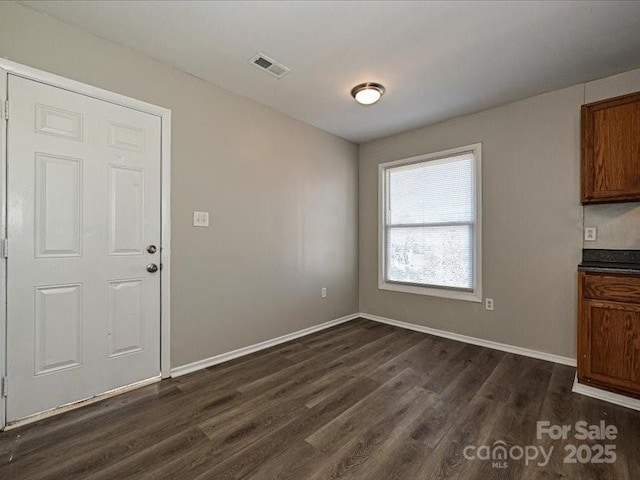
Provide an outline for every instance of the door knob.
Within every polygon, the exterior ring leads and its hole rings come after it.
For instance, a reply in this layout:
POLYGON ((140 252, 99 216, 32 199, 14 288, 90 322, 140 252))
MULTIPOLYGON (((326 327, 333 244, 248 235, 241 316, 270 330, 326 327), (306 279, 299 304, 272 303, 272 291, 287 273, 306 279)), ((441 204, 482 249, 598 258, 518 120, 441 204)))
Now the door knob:
POLYGON ((153 273, 157 272, 158 270, 158 265, 154 264, 156 263, 150 263, 152 264, 148 264, 146 268, 148 272, 153 273))
POLYGON ((157 249, 158 248, 154 245, 152 244, 148 246, 146 250, 147 250, 148 253, 152 254, 156 253, 157 249))

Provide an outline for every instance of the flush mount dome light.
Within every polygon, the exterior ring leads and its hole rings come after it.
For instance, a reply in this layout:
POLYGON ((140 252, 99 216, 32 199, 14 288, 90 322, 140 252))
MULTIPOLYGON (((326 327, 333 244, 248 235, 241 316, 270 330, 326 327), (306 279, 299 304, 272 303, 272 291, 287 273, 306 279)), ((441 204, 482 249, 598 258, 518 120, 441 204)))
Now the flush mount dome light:
POLYGON ((355 86, 351 91, 351 94, 357 102, 363 105, 370 105, 377 102, 385 92, 385 87, 379 83, 367 82, 355 86))

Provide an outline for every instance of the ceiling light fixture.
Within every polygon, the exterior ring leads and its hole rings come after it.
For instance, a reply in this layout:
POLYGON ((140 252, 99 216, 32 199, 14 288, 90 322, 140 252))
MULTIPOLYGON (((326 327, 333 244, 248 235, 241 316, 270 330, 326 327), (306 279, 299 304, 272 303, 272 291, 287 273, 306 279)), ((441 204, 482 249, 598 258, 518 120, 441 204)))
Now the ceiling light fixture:
POLYGON ((379 83, 367 82, 355 86, 351 91, 351 94, 358 104, 369 105, 376 103, 382 96, 385 92, 385 87, 379 83))

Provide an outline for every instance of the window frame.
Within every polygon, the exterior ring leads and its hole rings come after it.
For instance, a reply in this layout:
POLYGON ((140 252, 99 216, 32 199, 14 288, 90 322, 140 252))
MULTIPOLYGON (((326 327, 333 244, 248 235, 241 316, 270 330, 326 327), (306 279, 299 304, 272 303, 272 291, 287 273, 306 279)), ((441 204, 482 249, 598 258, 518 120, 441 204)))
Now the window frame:
POLYGON ((441 151, 388 162, 379 164, 378 169, 378 289, 387 290, 475 302, 482 302, 482 143, 473 144, 441 151), (471 153, 474 158, 473 166, 474 170, 475 194, 475 212, 473 260, 473 289, 469 290, 452 287, 440 286, 431 286, 388 281, 386 279, 386 268, 387 264, 386 251, 387 213, 388 194, 387 189, 387 171, 392 168, 400 167, 441 160, 466 153, 471 153))

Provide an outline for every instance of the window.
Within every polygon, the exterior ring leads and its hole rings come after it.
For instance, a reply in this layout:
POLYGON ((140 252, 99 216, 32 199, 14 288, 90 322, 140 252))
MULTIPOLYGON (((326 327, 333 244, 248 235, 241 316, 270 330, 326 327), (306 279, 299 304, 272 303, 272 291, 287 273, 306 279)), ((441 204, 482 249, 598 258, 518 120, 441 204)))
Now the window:
POLYGON ((481 144, 469 146, 408 159, 381 164, 379 168, 380 185, 379 260, 379 288, 384 289, 481 302, 481 144))

